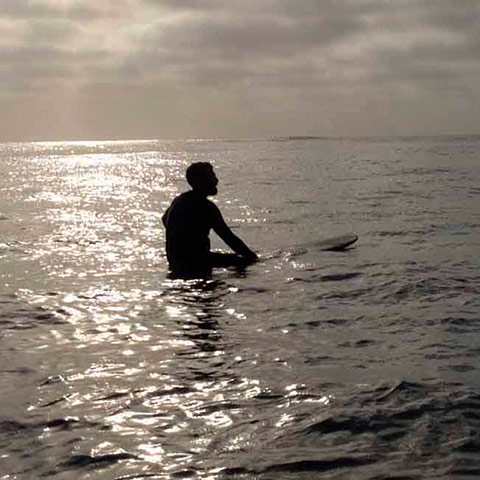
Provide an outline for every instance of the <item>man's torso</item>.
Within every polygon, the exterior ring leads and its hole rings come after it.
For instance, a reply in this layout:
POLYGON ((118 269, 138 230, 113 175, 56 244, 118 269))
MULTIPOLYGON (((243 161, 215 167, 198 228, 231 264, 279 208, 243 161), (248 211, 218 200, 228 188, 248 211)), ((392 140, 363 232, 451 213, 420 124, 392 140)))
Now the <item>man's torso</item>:
POLYGON ((209 233, 214 224, 218 209, 210 200, 191 191, 182 194, 175 198, 165 214, 164 219, 166 230, 166 243, 167 257, 171 268, 182 267, 193 268, 207 263, 210 250, 209 233))

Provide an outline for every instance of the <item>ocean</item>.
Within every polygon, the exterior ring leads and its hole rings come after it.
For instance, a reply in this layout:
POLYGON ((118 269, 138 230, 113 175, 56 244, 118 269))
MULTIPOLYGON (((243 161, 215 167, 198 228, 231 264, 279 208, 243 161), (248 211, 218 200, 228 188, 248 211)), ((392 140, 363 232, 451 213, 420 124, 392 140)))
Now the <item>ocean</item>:
MULTIPOLYGON (((242 479, 472 479, 480 476, 480 135, 429 137, 337 138, 300 137, 232 140, 7 143, 0 146, 0 479, 242 479), (210 279, 194 281, 171 280, 168 276, 161 216, 175 195, 187 189, 184 170, 193 161, 211 161, 220 180, 216 202, 233 231, 262 257, 245 271, 218 269, 210 279), (357 233, 359 241, 345 252, 326 252, 314 247, 316 241, 345 233, 357 233)), ((225 248, 218 239, 211 238, 215 249, 225 248)))

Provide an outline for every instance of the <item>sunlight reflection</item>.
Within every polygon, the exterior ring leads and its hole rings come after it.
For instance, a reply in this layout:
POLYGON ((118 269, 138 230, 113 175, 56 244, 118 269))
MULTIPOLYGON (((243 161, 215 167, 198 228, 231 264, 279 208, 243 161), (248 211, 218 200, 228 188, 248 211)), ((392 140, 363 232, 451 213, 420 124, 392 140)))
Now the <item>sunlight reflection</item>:
POLYGON ((245 314, 243 313, 236 312, 234 308, 229 308, 225 310, 228 314, 238 319, 239 320, 244 320, 247 318, 245 314))
POLYGON ((163 447, 157 444, 140 444, 137 448, 142 452, 142 456, 148 461, 153 463, 157 463, 163 460, 165 453, 165 451, 163 447))
POLYGON ((250 432, 244 432, 246 433, 241 433, 237 435, 230 439, 224 447, 225 451, 232 452, 241 451, 246 449, 251 448, 252 441, 251 437, 250 432))
POLYGON ((241 389, 244 393, 243 394, 245 398, 254 398, 259 395, 260 395, 262 390, 261 389, 259 380, 254 379, 250 379, 244 378, 241 382, 241 389))
POLYGON ((209 426, 217 428, 222 427, 220 428, 225 428, 231 426, 233 422, 232 418, 224 412, 215 412, 205 416, 206 422, 209 426))
POLYGON ((287 425, 295 420, 295 415, 288 414, 284 413, 285 414, 282 414, 279 420, 275 423, 275 427, 281 428, 287 425))
POLYGON ((117 376, 119 372, 124 371, 125 367, 125 364, 110 364, 107 363, 103 364, 93 364, 85 371, 84 376, 87 377, 95 377, 100 378, 113 377, 117 376))
POLYGON ((182 318, 184 315, 185 310, 186 312, 186 307, 182 307, 177 305, 169 305, 166 307, 166 311, 169 316, 173 318, 182 318))
POLYGON ((324 395, 320 397, 316 396, 312 396, 305 392, 306 386, 302 384, 293 384, 286 387, 285 390, 290 393, 286 396, 294 402, 315 403, 320 403, 324 405, 328 405, 334 397, 331 395, 324 395))

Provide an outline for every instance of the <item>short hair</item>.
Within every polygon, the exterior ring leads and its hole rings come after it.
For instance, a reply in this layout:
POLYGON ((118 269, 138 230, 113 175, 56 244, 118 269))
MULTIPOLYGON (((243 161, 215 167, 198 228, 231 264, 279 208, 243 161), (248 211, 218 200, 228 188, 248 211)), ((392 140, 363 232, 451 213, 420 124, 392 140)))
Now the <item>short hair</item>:
POLYGON ((186 171, 186 178, 191 187, 195 187, 202 183, 207 175, 213 171, 213 166, 208 162, 195 162, 188 167, 186 171))

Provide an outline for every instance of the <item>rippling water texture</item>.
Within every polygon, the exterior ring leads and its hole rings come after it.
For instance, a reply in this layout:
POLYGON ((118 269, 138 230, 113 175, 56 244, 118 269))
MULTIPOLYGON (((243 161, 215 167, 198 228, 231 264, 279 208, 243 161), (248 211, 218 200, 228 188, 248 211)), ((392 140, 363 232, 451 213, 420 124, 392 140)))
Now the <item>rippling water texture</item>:
POLYGON ((302 479, 467 479, 480 477, 480 210, 480 137, 444 138, 338 140, 286 139, 227 142, 214 141, 9 144, 0 145, 0 396, 0 478, 119 479, 169 478, 302 479), (262 261, 243 272, 219 270, 210 281, 168 281, 160 217, 174 195, 186 188, 182 173, 191 161, 213 161, 220 179, 217 203, 236 232, 262 255, 262 261), (314 245, 321 238, 351 232, 360 235, 356 247, 344 252, 320 252, 314 245))

